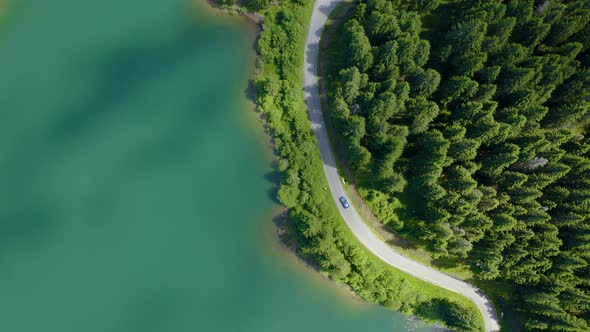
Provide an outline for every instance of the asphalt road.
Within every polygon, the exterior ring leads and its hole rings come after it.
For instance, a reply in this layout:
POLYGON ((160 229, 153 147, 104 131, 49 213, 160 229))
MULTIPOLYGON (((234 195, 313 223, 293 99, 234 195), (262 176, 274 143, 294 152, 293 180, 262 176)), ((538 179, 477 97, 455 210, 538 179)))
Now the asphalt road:
POLYGON ((337 170, 321 110, 319 93, 318 76, 318 54, 320 37, 329 14, 342 0, 316 0, 308 31, 305 50, 304 71, 304 89, 307 108, 311 126, 317 138, 319 146, 324 169, 335 204, 337 204, 341 215, 354 234, 367 249, 388 264, 411 275, 435 285, 442 287, 465 296, 475 303, 483 315, 485 323, 486 331, 500 331, 495 309, 491 302, 483 292, 473 285, 457 279, 413 260, 400 254, 376 237, 364 222, 353 206, 345 210, 337 199, 342 196, 347 196, 337 170))

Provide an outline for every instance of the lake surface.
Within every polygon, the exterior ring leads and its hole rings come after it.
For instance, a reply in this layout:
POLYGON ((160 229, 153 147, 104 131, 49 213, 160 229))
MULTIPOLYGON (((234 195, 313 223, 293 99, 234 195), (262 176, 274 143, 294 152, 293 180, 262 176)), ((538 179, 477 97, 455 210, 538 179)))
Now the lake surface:
POLYGON ((10 2, 0 20, 0 332, 121 332, 250 331, 254 332, 299 331, 428 331, 426 326, 376 306, 355 303, 346 293, 312 273, 277 245, 270 220, 273 209, 269 183, 270 159, 252 110, 246 106, 247 79, 253 68, 254 28, 231 19, 209 18, 189 0, 146 1, 142 0, 23 0, 10 2))

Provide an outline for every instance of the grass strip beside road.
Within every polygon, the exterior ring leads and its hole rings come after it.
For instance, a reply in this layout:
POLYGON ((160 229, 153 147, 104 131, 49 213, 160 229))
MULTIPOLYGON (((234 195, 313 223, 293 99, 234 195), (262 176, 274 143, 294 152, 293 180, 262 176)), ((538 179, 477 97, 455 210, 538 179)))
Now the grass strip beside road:
POLYGON ((272 7, 264 12, 265 16, 264 28, 259 41, 260 67, 264 70, 255 78, 259 94, 257 100, 262 115, 273 138, 278 158, 277 169, 282 175, 278 196, 282 203, 288 207, 293 229, 301 245, 301 253, 323 272, 336 281, 345 283, 366 300, 384 305, 393 310, 398 310, 406 314, 414 314, 429 322, 442 322, 448 325, 453 323, 453 312, 449 312, 449 304, 455 305, 474 317, 479 326, 483 325, 481 316, 473 303, 466 298, 408 275, 386 264, 368 252, 352 234, 342 219, 331 198, 330 193, 323 190, 327 186, 316 141, 310 129, 303 97, 302 71, 306 29, 313 7, 313 2, 302 5, 288 3, 278 7, 272 7))
POLYGON ((495 281, 486 281, 475 278, 468 265, 433 258, 430 252, 414 244, 386 225, 380 222, 364 199, 363 188, 358 187, 354 176, 349 168, 344 149, 344 143, 340 141, 340 136, 334 127, 328 111, 331 95, 330 85, 333 78, 337 74, 334 69, 339 60, 342 31, 342 26, 352 15, 352 2, 346 2, 335 9, 328 20, 321 39, 319 70, 321 76, 320 93, 326 126, 329 133, 330 142, 335 155, 335 159, 339 172, 346 181, 345 188, 347 192, 349 201, 357 210, 365 223, 376 236, 396 251, 408 257, 425 265, 439 270, 458 279, 465 280, 473 283, 486 292, 502 314, 500 321, 503 330, 513 330, 516 326, 520 326, 519 319, 510 297, 515 291, 513 286, 495 281))

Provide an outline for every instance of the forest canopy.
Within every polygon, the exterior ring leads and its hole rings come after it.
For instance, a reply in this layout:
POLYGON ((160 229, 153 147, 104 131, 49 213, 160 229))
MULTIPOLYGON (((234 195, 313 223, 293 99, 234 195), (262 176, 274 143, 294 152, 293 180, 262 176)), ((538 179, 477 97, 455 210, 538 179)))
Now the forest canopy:
MULTIPOLYGON (((335 281, 345 283, 357 294, 366 300, 409 315, 415 315, 431 323, 438 322, 456 331, 483 331, 483 317, 473 302, 461 295, 428 283, 404 273, 385 263, 369 252, 354 236, 346 225, 334 203, 330 192, 324 189, 328 186, 314 134, 311 130, 304 101, 302 73, 304 49, 308 23, 314 4, 314 0, 284 0, 279 3, 274 1, 263 13, 264 21, 258 44, 260 71, 254 80, 257 90, 257 107, 272 137, 277 157, 275 168, 280 185, 276 196, 287 209, 288 218, 282 219, 281 236, 288 237, 285 241, 312 265, 335 281)), ((350 71, 351 83, 361 78, 360 72, 350 71)))
POLYGON ((342 25, 338 58, 333 65, 330 87, 330 117, 344 147, 345 159, 372 210, 381 221, 425 247, 436 257, 460 259, 468 264, 477 277, 484 280, 496 280, 515 286, 517 306, 524 318, 524 329, 531 331, 590 331, 590 141, 588 137, 590 118, 590 0, 442 1, 356 0, 351 18, 342 25))

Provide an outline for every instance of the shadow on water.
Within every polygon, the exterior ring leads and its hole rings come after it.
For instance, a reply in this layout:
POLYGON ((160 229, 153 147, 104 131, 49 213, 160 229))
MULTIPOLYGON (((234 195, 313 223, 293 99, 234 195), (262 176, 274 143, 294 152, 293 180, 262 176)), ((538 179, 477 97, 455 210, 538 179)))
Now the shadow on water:
POLYGON ((42 198, 32 199, 23 193, 13 191, 10 197, 3 197, 3 206, 0 210, 0 256, 3 252, 2 248, 10 247, 14 245, 31 245, 43 240, 44 235, 53 231, 55 213, 50 204, 42 198))
MULTIPOLYGON (((248 84, 247 87, 244 91, 244 95, 248 101, 255 105, 257 104, 257 92, 254 80, 250 79, 247 84, 248 84)), ((255 109, 256 112, 258 112, 258 109, 255 109)))
POLYGON ((174 321, 177 316, 184 314, 183 310, 190 306, 190 298, 181 292, 178 287, 172 290, 169 286, 168 287, 155 288, 139 293, 128 306, 131 310, 125 311, 125 315, 120 320, 117 326, 114 326, 114 332, 120 331, 121 332, 135 331, 150 332, 165 331, 170 327, 170 323, 174 321))
MULTIPOLYGON (((175 38, 161 44, 143 45, 137 45, 133 48, 119 49, 106 56, 107 60, 97 68, 102 77, 95 93, 65 112, 67 114, 55 124, 45 138, 51 143, 58 144, 65 142, 96 129, 102 123, 118 115, 116 106, 130 97, 147 82, 158 78, 190 61, 195 61, 195 57, 199 56, 199 50, 203 47, 203 43, 212 42, 193 38, 197 33, 197 27, 193 27, 182 32, 175 38)), ((140 114, 146 110, 138 108, 129 108, 124 112, 140 114)))
POLYGON ((278 169, 278 161, 273 160, 270 165, 272 171, 265 174, 264 179, 272 185, 268 190, 268 195, 271 200, 275 203, 280 205, 281 204, 278 198, 278 191, 280 187, 280 183, 282 178, 282 176, 278 169))
MULTIPOLYGON (((202 56, 202 48, 215 42, 215 36, 205 34, 195 25, 171 37, 163 40, 158 39, 138 44, 108 51, 100 56, 99 60, 91 64, 95 71, 88 76, 97 78, 92 86, 92 92, 64 110, 53 110, 59 117, 46 124, 41 132, 29 135, 30 139, 11 145, 12 150, 4 156, 0 169, 0 181, 3 185, 3 203, 0 209, 0 256, 8 248, 21 243, 40 240, 57 226, 58 219, 52 203, 57 199, 51 191, 57 188, 44 188, 46 167, 59 155, 67 151, 69 146, 82 138, 97 132, 120 120, 122 115, 129 116, 140 122, 146 110, 136 107, 122 109, 115 107, 131 98, 149 82, 155 81, 169 72, 182 67, 202 56)), ((156 141, 146 143, 136 151, 130 151, 126 165, 118 165, 118 172, 99 188, 93 188, 93 194, 98 201, 109 201, 113 188, 145 171, 153 170, 186 154, 201 137, 202 127, 211 125, 216 113, 203 111, 199 106, 203 98, 213 98, 224 101, 223 90, 204 87, 194 87, 199 94, 194 97, 194 106, 174 111, 178 113, 174 127, 156 141)))

